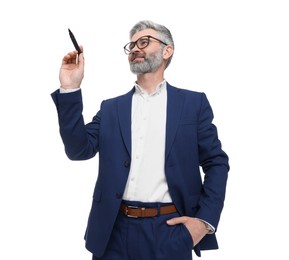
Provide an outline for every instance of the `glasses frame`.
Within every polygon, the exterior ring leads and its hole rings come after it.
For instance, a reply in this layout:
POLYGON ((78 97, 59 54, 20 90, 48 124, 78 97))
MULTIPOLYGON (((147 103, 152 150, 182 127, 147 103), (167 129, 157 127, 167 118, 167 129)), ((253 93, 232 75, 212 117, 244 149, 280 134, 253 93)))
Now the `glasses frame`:
POLYGON ((128 43, 123 47, 124 49, 125 54, 129 55, 130 54, 132 49, 136 46, 140 49, 144 49, 145 48, 150 44, 150 40, 151 38, 165 45, 166 47, 168 44, 159 39, 154 37, 150 35, 145 35, 143 36, 142 36, 135 41, 130 42, 128 43), (148 38, 148 42, 146 46, 142 47, 140 47, 139 48, 138 43, 140 39, 144 38, 146 37, 148 38), (126 47, 131 46, 133 46, 130 49, 126 47))

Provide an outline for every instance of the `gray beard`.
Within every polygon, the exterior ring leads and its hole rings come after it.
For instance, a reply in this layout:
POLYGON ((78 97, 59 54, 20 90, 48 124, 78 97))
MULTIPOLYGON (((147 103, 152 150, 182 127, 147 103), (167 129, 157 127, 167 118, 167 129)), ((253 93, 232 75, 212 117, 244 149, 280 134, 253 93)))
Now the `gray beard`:
POLYGON ((162 54, 163 49, 160 49, 157 53, 146 56, 142 62, 136 63, 131 62, 130 64, 130 68, 131 72, 137 75, 145 74, 146 73, 150 73, 156 71, 161 65, 163 61, 162 54))

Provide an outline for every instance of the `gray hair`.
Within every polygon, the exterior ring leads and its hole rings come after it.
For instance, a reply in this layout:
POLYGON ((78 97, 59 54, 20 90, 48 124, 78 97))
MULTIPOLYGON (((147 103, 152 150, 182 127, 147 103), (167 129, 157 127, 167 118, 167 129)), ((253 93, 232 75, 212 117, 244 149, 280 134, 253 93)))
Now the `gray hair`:
MULTIPOLYGON (((174 49, 174 43, 172 35, 170 31, 164 26, 153 22, 148 20, 143 20, 134 25, 130 31, 129 35, 131 39, 135 33, 147 29, 152 29, 156 31, 157 33, 157 37, 162 41, 169 45, 171 45, 174 49)), ((167 60, 166 68, 168 67, 172 59, 173 55, 167 60)))

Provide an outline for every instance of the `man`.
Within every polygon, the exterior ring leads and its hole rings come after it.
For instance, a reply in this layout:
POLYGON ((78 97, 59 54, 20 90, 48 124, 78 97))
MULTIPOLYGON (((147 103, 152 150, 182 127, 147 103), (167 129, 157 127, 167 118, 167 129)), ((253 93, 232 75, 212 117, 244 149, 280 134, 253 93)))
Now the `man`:
POLYGON ((227 154, 222 150, 216 128, 212 123, 213 114, 205 94, 177 88, 170 85, 164 78, 164 72, 170 63, 174 52, 174 43, 170 31, 164 26, 148 21, 140 21, 130 31, 130 42, 124 46, 132 72, 138 76, 133 89, 124 95, 103 101, 99 111, 90 123, 85 125, 82 114, 82 100, 80 87, 84 72, 84 63, 83 52, 79 56, 76 50, 64 56, 60 72, 61 89, 51 94, 57 108, 61 135, 67 156, 72 160, 83 160, 91 158, 99 152, 99 171, 93 195, 92 206, 85 235, 86 247, 93 255, 93 259, 109 260, 114 259, 150 259, 181 260, 192 259, 192 248, 200 257, 200 250, 217 249, 218 247, 215 235, 224 202, 227 178, 229 168, 227 154), (200 165, 205 175, 203 182, 200 170, 200 165))

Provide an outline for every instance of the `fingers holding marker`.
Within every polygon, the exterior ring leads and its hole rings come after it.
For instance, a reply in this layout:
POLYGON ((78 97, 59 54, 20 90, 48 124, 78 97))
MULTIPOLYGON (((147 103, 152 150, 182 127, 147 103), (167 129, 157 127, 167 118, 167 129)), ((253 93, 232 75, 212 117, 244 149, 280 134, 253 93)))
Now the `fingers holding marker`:
POLYGON ((70 52, 66 55, 63 57, 62 64, 65 64, 76 63, 76 61, 78 53, 77 51, 74 51, 70 52))

